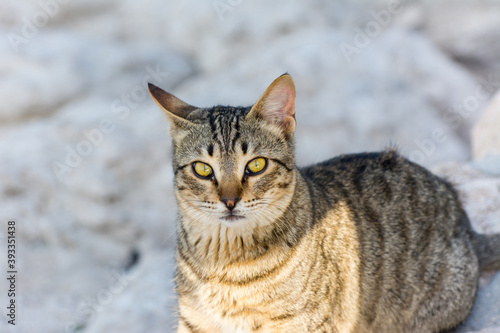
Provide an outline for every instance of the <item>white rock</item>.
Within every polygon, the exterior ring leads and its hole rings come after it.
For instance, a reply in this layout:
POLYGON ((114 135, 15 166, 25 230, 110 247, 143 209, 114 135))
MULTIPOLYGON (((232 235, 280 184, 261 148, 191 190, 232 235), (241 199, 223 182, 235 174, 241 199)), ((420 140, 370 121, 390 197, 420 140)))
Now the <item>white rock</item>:
POLYGON ((166 87, 173 87, 193 73, 193 68, 186 60, 170 47, 143 41, 125 42, 107 38, 101 35, 95 36, 80 33, 44 29, 21 47, 17 53, 10 49, 8 44, 4 39, 0 44, 0 72, 2 76, 10 79, 0 81, 0 99, 9 101, 0 110, 0 120, 3 125, 10 122, 17 122, 38 117, 46 117, 57 111, 61 106, 89 93, 93 95, 116 95, 117 100, 123 100, 130 105, 136 105, 138 101, 143 102, 149 98, 146 88, 147 81, 166 87))
POLYGON ((126 277, 125 282, 131 281, 119 292, 114 294, 110 303, 106 305, 88 325, 85 331, 87 333, 113 332, 115 331, 133 333, 149 332, 153 333, 174 332, 177 323, 176 318, 177 309, 176 298, 171 292, 173 288, 174 266, 174 252, 149 252, 139 266, 126 277))
POLYGON ((492 69, 500 70, 500 16, 500 6, 499 2, 486 0, 474 1, 474 6, 460 0, 446 0, 444 1, 424 1, 422 5, 424 13, 424 29, 431 39, 448 54, 478 73, 484 75, 490 73, 492 69))
MULTIPOLYGON (((474 127, 472 133, 472 153, 475 160, 490 158, 495 156, 500 157, 500 90, 491 101, 487 108, 483 112, 480 119, 474 127)), ((498 167, 500 173, 500 164, 499 162, 498 167)))

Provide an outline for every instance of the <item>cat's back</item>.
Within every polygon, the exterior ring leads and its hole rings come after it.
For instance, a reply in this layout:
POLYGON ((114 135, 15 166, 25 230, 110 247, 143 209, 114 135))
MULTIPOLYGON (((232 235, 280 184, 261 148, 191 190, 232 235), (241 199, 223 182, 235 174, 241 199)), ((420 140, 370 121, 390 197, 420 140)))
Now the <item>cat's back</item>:
POLYGON ((308 184, 313 194, 327 194, 333 199, 348 199, 352 201, 373 199, 381 203, 390 203, 397 199, 400 204, 401 197, 411 200, 416 205, 418 201, 431 199, 434 192, 439 192, 447 198, 457 202, 456 193, 448 182, 434 175, 424 168, 409 161, 393 150, 388 151, 342 155, 308 167, 302 168, 301 172, 308 184))
POLYGON ((470 230, 470 224, 459 222, 464 212, 456 191, 449 182, 433 174, 426 169, 402 157, 394 150, 378 152, 342 155, 306 168, 299 169, 307 184, 313 202, 318 205, 315 210, 327 209, 339 202, 346 203, 357 215, 364 214, 368 221, 376 222, 385 217, 389 218, 388 222, 395 221, 403 217, 412 221, 419 221, 420 226, 424 226, 429 219, 449 217, 439 224, 464 225, 465 229, 470 230))
MULTIPOLYGON (((367 327, 374 331, 384 332, 386 327, 400 327, 408 331, 422 329, 421 325, 435 312, 437 321, 449 321, 450 325, 466 315, 472 306, 477 280, 477 260, 470 241, 470 224, 453 187, 446 181, 400 156, 394 150, 377 153, 343 155, 300 170, 310 193, 315 222, 327 226, 346 223, 345 218, 332 218, 328 212, 337 211, 339 207, 346 207, 349 216, 348 221, 357 235, 358 253, 353 254, 359 261, 360 311, 367 327)), ((435 329, 430 325, 429 331, 435 329)))

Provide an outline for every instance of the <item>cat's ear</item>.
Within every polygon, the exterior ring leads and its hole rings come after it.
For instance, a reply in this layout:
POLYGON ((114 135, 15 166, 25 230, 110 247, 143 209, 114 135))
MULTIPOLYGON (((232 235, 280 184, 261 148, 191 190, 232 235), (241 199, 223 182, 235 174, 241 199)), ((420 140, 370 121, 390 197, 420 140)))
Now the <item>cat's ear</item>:
POLYGON ((186 119, 190 113, 198 108, 194 106, 190 105, 179 99, 173 95, 150 83, 148 83, 148 87, 150 94, 155 102, 161 107, 171 121, 172 125, 171 130, 175 131, 179 129, 186 129, 194 123, 186 119))
POLYGON ((295 116, 295 86, 293 80, 289 74, 285 73, 273 81, 264 93, 254 105, 246 117, 254 117, 278 126, 282 130, 284 134, 288 136, 293 134, 296 125, 295 116))

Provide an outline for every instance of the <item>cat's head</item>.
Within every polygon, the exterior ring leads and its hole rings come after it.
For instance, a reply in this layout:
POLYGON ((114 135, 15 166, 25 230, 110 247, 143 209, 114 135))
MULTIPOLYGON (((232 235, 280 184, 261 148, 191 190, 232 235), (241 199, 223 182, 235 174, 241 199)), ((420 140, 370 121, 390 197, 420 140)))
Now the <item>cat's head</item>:
POLYGON ((210 108, 199 108, 190 105, 150 83, 149 88, 152 97, 166 113, 171 123, 170 133, 173 141, 173 167, 175 175, 175 191, 181 215, 196 223, 222 224, 233 227, 245 225, 251 227, 268 224, 279 218, 289 204, 295 188, 295 174, 293 134, 295 127, 295 87, 292 79, 287 73, 275 80, 252 107, 240 107, 218 106, 210 108))

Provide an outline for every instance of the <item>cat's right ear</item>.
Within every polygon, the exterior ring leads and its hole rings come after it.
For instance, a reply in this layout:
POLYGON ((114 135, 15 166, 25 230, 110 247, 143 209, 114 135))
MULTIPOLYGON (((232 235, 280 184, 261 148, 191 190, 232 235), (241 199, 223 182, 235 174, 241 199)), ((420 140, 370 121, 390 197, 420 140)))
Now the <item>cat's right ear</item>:
POLYGON ((198 108, 194 106, 190 105, 179 99, 173 95, 154 85, 148 82, 148 88, 149 92, 153 99, 163 110, 165 112, 172 124, 171 129, 171 133, 174 134, 178 130, 186 129, 194 123, 186 119, 190 113, 198 108))
POLYGON ((295 115, 295 88, 293 80, 289 74, 285 73, 273 81, 272 83, 248 113, 247 118, 254 117, 265 121, 276 126, 287 136, 292 136, 296 126, 295 115))

